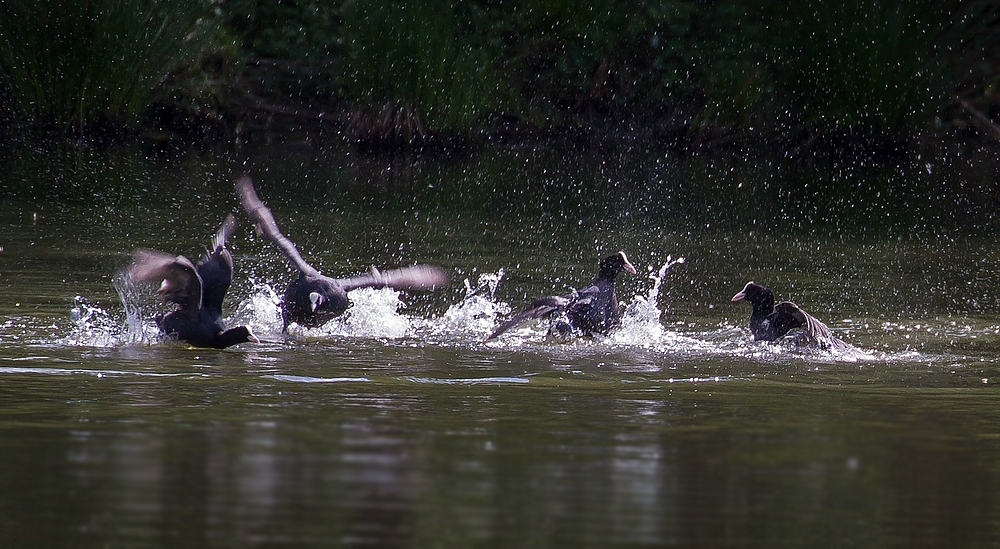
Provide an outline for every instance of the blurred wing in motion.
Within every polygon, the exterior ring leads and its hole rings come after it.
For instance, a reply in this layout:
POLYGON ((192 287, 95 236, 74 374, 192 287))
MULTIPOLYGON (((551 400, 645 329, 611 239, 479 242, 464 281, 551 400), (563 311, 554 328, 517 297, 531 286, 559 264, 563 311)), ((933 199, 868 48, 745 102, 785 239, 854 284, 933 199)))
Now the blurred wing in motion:
POLYGON ((414 266, 382 271, 377 270, 373 267, 369 273, 345 279, 339 281, 345 291, 366 287, 387 287, 395 289, 433 289, 447 285, 449 281, 449 276, 444 270, 437 267, 425 265, 414 265, 414 266))
POLYGON ((306 262, 299 253, 294 243, 282 234, 271 212, 259 198, 254 188, 252 181, 249 176, 243 175, 236 183, 236 188, 241 204, 248 215, 254 222, 259 230, 279 248, 282 252, 295 266, 301 272, 309 276, 322 276, 318 271, 306 262))
POLYGON ((212 238, 211 243, 211 247, 209 250, 209 257, 213 254, 218 253, 224 249, 227 242, 232 236, 235 231, 237 224, 235 217, 230 213, 223 222, 216 234, 212 238))
POLYGON ((177 256, 153 250, 137 250, 134 254, 134 259, 129 271, 130 278, 137 282, 161 282, 157 292, 164 301, 178 304, 183 309, 190 311, 193 317, 197 317, 201 306, 202 292, 202 283, 193 263, 184 256, 177 256))

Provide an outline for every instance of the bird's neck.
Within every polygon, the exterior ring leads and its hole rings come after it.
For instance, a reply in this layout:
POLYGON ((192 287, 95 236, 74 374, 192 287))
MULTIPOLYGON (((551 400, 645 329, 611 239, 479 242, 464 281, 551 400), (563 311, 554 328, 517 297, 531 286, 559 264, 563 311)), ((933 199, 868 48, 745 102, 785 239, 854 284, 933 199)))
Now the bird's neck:
POLYGON ((604 286, 605 285, 614 285, 616 279, 617 273, 613 272, 606 272, 602 271, 594 281, 594 285, 604 286))

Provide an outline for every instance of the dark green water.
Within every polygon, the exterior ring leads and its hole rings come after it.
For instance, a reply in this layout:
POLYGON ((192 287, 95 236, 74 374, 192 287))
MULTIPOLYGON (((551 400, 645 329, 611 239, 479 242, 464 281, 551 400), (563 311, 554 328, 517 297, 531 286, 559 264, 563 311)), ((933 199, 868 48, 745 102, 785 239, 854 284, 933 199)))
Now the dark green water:
POLYGON ((979 547, 1000 545, 1000 282, 991 179, 998 163, 979 153, 891 161, 762 161, 751 154, 704 157, 633 148, 579 151, 504 149, 462 159, 365 157, 319 137, 206 150, 78 149, 12 146, 0 159, 0 493, 0 545, 5 547, 124 546, 606 547, 611 546, 979 547), (244 223, 231 243, 238 271, 226 306, 231 322, 249 323, 264 342, 220 351, 192 350, 157 340, 151 318, 159 308, 148 290, 122 287, 116 278, 138 246, 198 256, 226 213, 238 211, 231 184, 244 169, 254 174, 260 194, 310 261, 331 275, 426 261, 449 269, 454 285, 436 293, 361 292, 348 316, 309 333, 281 334, 275 300, 290 272, 275 250, 244 223), (625 249, 641 275, 620 279, 619 295, 629 306, 623 330, 608 339, 560 344, 544 340, 544 325, 528 325, 495 342, 483 343, 495 321, 535 297, 589 282, 600 256, 625 249), (780 298, 793 299, 858 349, 850 354, 753 343, 744 328, 749 309, 728 300, 750 278, 774 287, 780 298), (465 300, 464 280, 473 285, 499 277, 496 292, 465 300), (647 275, 678 256, 657 287, 647 275), (119 290, 139 313, 127 316, 119 290))

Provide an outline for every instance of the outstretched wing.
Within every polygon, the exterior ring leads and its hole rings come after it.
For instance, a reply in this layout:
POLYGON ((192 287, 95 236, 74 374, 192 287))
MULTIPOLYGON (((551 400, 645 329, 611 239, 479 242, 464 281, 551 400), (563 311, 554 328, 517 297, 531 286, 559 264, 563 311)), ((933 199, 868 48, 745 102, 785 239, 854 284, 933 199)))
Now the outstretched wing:
POLYGON ((782 302, 775 305, 775 310, 784 315, 788 315, 794 318, 798 324, 792 327, 801 327, 808 336, 825 348, 831 346, 836 348, 845 347, 851 347, 847 343, 837 338, 834 334, 825 324, 809 314, 792 302, 782 302))
POLYGON ((829 338, 834 336, 827 326, 807 313, 795 304, 791 302, 780 302, 775 306, 775 310, 783 316, 787 315, 794 318, 795 322, 790 328, 802 327, 811 337, 818 338, 829 338))
POLYGON ((528 319, 543 317, 563 308, 570 304, 572 300, 571 297, 559 296, 548 296, 539 299, 532 303, 530 307, 501 324, 488 336, 487 340, 494 339, 514 326, 528 319))
POLYGON ((212 240, 211 247, 206 255, 197 266, 197 272, 202 282, 202 307, 216 317, 221 317, 224 298, 230 286, 234 267, 230 252, 225 248, 226 242, 234 233, 236 226, 235 218, 229 214, 212 240))
POLYGON ((413 266, 383 271, 379 271, 373 267, 368 273, 338 281, 345 291, 366 287, 387 287, 395 289, 431 289, 448 285, 449 277, 445 271, 437 267, 422 265, 413 266))
POLYGON ((193 263, 184 256, 174 256, 160 251, 140 249, 134 252, 134 259, 128 273, 131 279, 138 282, 161 282, 157 292, 164 301, 175 303, 191 313, 192 317, 197 318, 201 306, 202 294, 202 283, 193 263))
POLYGON ((245 175, 236 180, 236 188, 241 204, 248 215, 254 222, 259 230, 280 249, 299 271, 309 276, 322 276, 319 272, 307 263, 298 252, 296 246, 286 237, 281 233, 271 212, 256 194, 252 181, 249 176, 245 175))

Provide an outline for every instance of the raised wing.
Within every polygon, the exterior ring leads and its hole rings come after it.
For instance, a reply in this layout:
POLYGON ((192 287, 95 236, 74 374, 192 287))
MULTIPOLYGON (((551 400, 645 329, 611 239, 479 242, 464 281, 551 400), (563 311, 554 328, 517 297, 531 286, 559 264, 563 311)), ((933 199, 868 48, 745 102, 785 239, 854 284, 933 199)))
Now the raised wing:
POLYGON ((783 315, 788 315, 794 318, 797 323, 790 328, 801 327, 811 336, 815 338, 827 338, 834 337, 832 333, 827 326, 807 313, 795 304, 791 302, 782 302, 775 305, 775 310, 783 315))
POLYGON ((208 251, 210 255, 217 253, 224 249, 227 242, 232 236, 235 231, 237 224, 235 217, 230 213, 223 222, 216 234, 212 238, 211 243, 211 247, 208 251))
POLYGON ((825 348, 829 347, 842 348, 849 348, 850 345, 836 337, 832 331, 823 323, 803 310, 792 302, 780 302, 775 307, 776 311, 789 315, 795 318, 799 325, 792 327, 802 327, 808 336, 825 348))
POLYGON ((160 251, 140 249, 134 252, 134 258, 128 274, 136 282, 160 282, 157 292, 164 301, 178 304, 181 308, 189 311, 194 319, 198 317, 202 299, 202 283, 193 263, 184 256, 175 256, 160 251))
POLYGON ((243 208, 256 225, 258 229, 280 249, 299 271, 309 276, 321 277, 321 274, 304 260, 293 243, 281 233, 271 212, 256 194, 252 181, 249 176, 243 175, 236 183, 236 190, 243 208))
POLYGON ((221 317, 224 298, 230 286, 233 272, 233 262, 230 252, 225 248, 226 242, 236 229, 236 222, 233 216, 229 215, 213 238, 211 247, 206 255, 197 266, 197 272, 202 281, 202 307, 215 317, 221 317))
POLYGON ((339 281, 345 291, 366 287, 387 287, 395 289, 431 289, 448 285, 449 277, 445 271, 437 267, 422 265, 414 265, 414 266, 384 271, 380 271, 372 267, 369 273, 345 279, 339 281))

